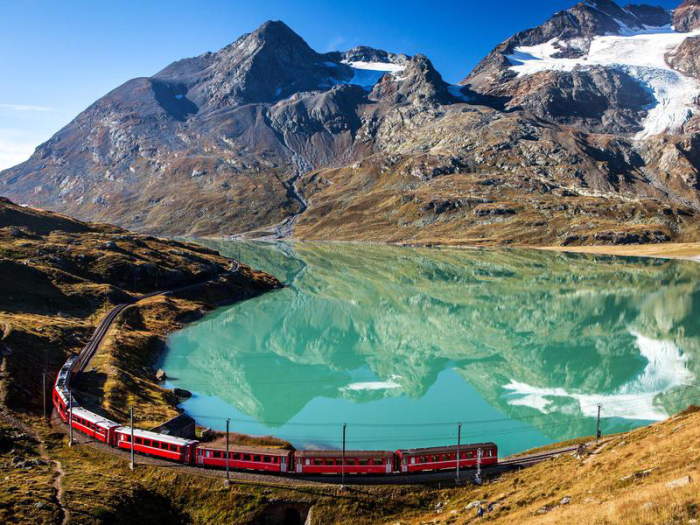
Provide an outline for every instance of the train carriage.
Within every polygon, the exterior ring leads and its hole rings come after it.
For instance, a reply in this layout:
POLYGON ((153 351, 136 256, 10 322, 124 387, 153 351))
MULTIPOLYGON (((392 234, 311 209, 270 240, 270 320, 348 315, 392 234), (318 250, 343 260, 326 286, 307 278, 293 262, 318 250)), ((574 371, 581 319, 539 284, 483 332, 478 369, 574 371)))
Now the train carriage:
MULTIPOLYGON (((439 447, 412 449, 402 449, 396 451, 397 470, 402 473, 429 470, 456 469, 458 446, 447 446, 439 447)), ((466 444, 459 448, 460 459, 459 464, 460 468, 474 468, 477 464, 479 448, 482 452, 481 465, 486 466, 498 464, 498 452, 496 443, 488 443, 466 444)))
MULTIPOLYGON (((239 446, 229 446, 228 465, 233 469, 265 471, 287 473, 292 467, 293 452, 289 450, 258 447, 239 446)), ((226 468, 226 450, 216 447, 199 445, 197 449, 197 465, 209 467, 226 468)))
MULTIPOLYGON (((228 456, 221 445, 210 444, 201 447, 198 441, 180 438, 154 432, 134 429, 132 442, 131 428, 122 426, 99 415, 82 408, 73 396, 72 409, 72 424, 73 428, 95 439, 116 447, 145 454, 173 461, 215 468, 226 468, 227 463, 231 469, 304 474, 338 475, 344 472, 348 474, 379 474, 408 473, 456 468, 458 463, 461 468, 476 468, 481 449, 481 465, 486 467, 498 464, 498 450, 495 443, 466 444, 459 447, 453 446, 387 451, 346 451, 344 467, 342 450, 309 450, 293 451, 260 447, 230 446, 228 456)), ((79 362, 75 356, 68 359, 58 374, 52 393, 52 400, 62 420, 68 423, 70 416, 70 396, 69 383, 72 375, 79 362)))
MULTIPOLYGON (((134 442, 133 447, 135 452, 187 463, 194 463, 198 441, 175 437, 148 431, 134 429, 133 433, 134 437, 134 442)), ((124 449, 131 450, 132 446, 131 439, 131 427, 118 427, 115 432, 116 441, 115 446, 124 449)))
POLYGON ((68 421, 69 394, 68 385, 71 377, 73 366, 77 360, 77 356, 73 356, 68 359, 59 372, 57 376, 52 395, 52 401, 59 415, 64 422, 68 421))
POLYGON ((116 437, 116 431, 121 425, 80 407, 73 407, 71 418, 68 410, 69 420, 72 419, 72 424, 73 428, 91 437, 107 444, 114 445, 116 437))
MULTIPOLYGON (((303 450, 295 452, 295 472, 303 474, 340 474, 343 470, 343 455, 341 450, 303 450)), ((345 474, 392 474, 394 453, 388 451, 345 451, 345 474)))

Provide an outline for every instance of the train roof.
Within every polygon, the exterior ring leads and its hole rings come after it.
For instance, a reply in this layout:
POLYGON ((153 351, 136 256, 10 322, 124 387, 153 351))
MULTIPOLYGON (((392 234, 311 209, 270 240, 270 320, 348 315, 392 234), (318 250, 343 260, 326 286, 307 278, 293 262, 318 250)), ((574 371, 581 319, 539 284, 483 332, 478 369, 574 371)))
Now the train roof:
MULTIPOLYGON (((425 448, 405 449, 400 449, 396 452, 409 455, 418 455, 438 453, 453 452, 457 451, 457 445, 450 446, 446 446, 425 448)), ((468 450, 475 450, 480 448, 484 449, 497 448, 496 444, 492 442, 481 443, 463 444, 459 447, 461 451, 468 450)))
POLYGON ((77 416, 87 420, 95 424, 98 424, 104 427, 111 428, 120 427, 121 425, 104 417, 80 407, 74 407, 72 411, 73 412, 73 416, 77 416))
MULTIPOLYGON (((144 430, 134 429, 133 433, 135 438, 137 437, 154 440, 176 445, 185 446, 198 443, 198 441, 181 438, 144 430)), ((131 427, 125 426, 120 428, 115 432, 122 434, 131 434, 131 427)))
POLYGON ((60 370, 55 383, 59 386, 63 386, 63 385, 70 374, 71 369, 74 363, 78 356, 71 356, 64 364, 60 370))
MULTIPOLYGON (((342 450, 302 450, 295 452, 296 457, 307 458, 342 458, 342 450)), ((389 451, 368 451, 346 450, 345 454, 346 458, 368 458, 393 457, 393 452, 389 451)))
MULTIPOLYGON (((229 445, 229 453, 239 453, 254 454, 276 456, 287 456, 293 452, 287 449, 273 448, 260 447, 237 445, 229 445)), ((226 450, 225 444, 221 445, 218 443, 206 443, 197 447, 203 450, 226 450)))

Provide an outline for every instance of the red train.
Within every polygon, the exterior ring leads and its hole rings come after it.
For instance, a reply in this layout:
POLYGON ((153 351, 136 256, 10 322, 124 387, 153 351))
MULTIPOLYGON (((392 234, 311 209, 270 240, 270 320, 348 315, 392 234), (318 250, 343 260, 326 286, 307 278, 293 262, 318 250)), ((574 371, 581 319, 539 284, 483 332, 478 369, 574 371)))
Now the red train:
POLYGON ((303 474, 337 475, 343 472, 350 475, 368 474, 383 475, 449 469, 456 469, 459 455, 459 468, 474 468, 480 460, 482 467, 498 464, 498 450, 495 443, 484 443, 416 449, 402 449, 394 451, 345 451, 345 468, 343 469, 343 453, 338 450, 291 450, 230 445, 227 457, 225 450, 193 440, 127 427, 111 421, 80 406, 74 396, 71 405, 69 383, 77 361, 77 357, 71 357, 63 366, 57 377, 52 395, 53 404, 63 421, 72 425, 74 429, 111 446, 136 452, 173 461, 211 468, 225 469, 227 463, 231 469, 303 474))

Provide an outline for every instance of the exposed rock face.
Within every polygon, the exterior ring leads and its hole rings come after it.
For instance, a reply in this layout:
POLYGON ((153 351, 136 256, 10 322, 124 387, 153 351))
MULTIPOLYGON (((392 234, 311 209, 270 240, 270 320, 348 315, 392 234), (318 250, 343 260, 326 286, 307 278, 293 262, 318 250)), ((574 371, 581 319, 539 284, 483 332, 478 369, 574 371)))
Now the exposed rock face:
POLYGON ((599 67, 593 67, 587 70, 581 69, 568 72, 547 71, 516 79, 493 90, 491 94, 504 100, 505 109, 528 109, 541 118, 574 126, 579 125, 586 130, 602 133, 634 133, 641 130, 640 122, 646 114, 646 107, 655 102, 652 95, 624 71, 599 67))
POLYGON ((687 39, 683 42, 673 54, 667 56, 667 63, 674 69, 696 79, 700 80, 700 36, 694 36, 687 39))
POLYGON ((700 28, 700 0, 684 0, 682 4, 673 12, 673 26, 677 31, 688 32, 700 28))
MULTIPOLYGON (((28 161, 0 174, 0 193, 29 204, 54 209, 83 218, 115 222, 133 229, 175 235, 223 235, 247 232, 252 236, 291 235, 319 238, 413 242, 576 243, 677 240, 695 238, 700 199, 698 176, 700 115, 692 93, 700 94, 695 48, 698 39, 659 28, 657 37, 664 47, 653 67, 599 60, 601 36, 655 33, 650 27, 670 24, 671 13, 651 6, 620 6, 609 0, 581 3, 558 13, 540 27, 523 31, 497 46, 459 86, 448 86, 425 55, 410 57, 360 46, 345 52, 317 53, 282 22, 270 22, 219 51, 174 63, 152 77, 131 80, 96 102, 36 151, 28 161), (580 199, 578 205, 561 205, 568 198, 580 199)), ((658 53, 656 40, 649 40, 649 49, 658 53)))

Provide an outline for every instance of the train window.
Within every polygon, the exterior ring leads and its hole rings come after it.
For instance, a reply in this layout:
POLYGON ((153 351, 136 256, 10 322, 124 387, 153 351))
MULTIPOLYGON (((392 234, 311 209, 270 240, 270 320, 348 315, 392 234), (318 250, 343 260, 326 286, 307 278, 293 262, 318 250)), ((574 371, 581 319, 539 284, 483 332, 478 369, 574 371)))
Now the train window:
POLYGON ((233 456, 234 459, 237 460, 241 460, 242 456, 240 453, 234 453, 233 456))
POLYGON ((358 462, 359 465, 364 465, 362 466, 369 465, 369 460, 367 459, 359 459, 358 462))
POLYGON ((313 463, 315 466, 319 466, 323 465, 323 461, 320 459, 315 459, 314 458, 313 463))
POLYGON ((247 454, 246 453, 243 457, 243 460, 246 461, 251 461, 251 456, 247 454))
POLYGON ((268 456, 263 456, 263 462, 268 463, 272 462, 271 461, 271 458, 268 456))
POLYGON ((135 444, 142 444, 142 438, 136 437, 135 440, 135 444))
POLYGON ((253 461, 257 462, 261 462, 261 456, 254 456, 254 457, 253 461))

